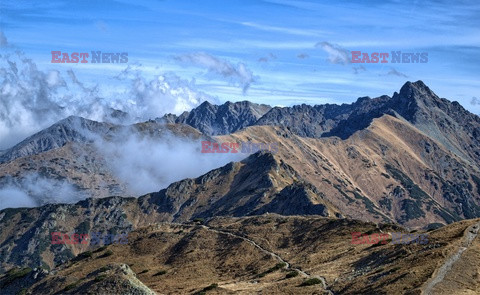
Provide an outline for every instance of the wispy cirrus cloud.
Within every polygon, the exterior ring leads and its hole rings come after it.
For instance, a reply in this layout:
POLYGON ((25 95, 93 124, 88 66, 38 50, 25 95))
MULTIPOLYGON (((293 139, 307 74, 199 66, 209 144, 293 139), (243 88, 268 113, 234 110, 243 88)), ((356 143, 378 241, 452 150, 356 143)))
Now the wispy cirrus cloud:
POLYGON ((318 42, 314 47, 321 48, 326 52, 329 54, 328 59, 329 63, 346 65, 351 63, 350 52, 350 51, 336 44, 329 43, 329 42, 324 41, 322 42, 318 42))
POLYGON ((320 31, 310 30, 291 28, 285 27, 281 27, 268 25, 264 25, 256 23, 250 22, 241 22, 240 24, 244 26, 253 28, 264 31, 271 32, 283 33, 293 35, 302 36, 319 37, 326 34, 326 32, 320 31))
POLYGON ((245 94, 252 83, 255 82, 255 78, 251 70, 248 69, 245 64, 240 62, 235 65, 228 61, 203 52, 187 54, 174 57, 176 60, 187 64, 207 69, 209 72, 227 79, 232 82, 241 86, 242 88, 243 94, 245 94))
MULTIPOLYGON (((408 2, 395 0, 381 1, 347 2, 326 1, 265 0, 241 2, 234 1, 225 5, 213 2, 193 6, 182 4, 182 1, 137 1, 133 4, 125 0, 108 0, 92 3, 83 1, 70 10, 68 1, 58 0, 39 3, 32 0, 6 1, 2 13, 2 29, 8 38, 8 47, 15 45, 26 48, 39 60, 38 65, 47 71, 70 65, 48 64, 47 53, 55 48, 73 52, 80 50, 124 51, 130 53, 131 59, 143 63, 143 73, 153 74, 159 69, 175 72, 184 79, 194 81, 201 90, 208 93, 217 86, 221 91, 211 93, 220 98, 233 100, 238 97, 239 78, 211 79, 214 73, 199 75, 196 67, 182 68, 171 59, 172 54, 195 52, 208 52, 217 56, 234 58, 235 62, 230 61, 236 67, 238 61, 244 61, 255 74, 263 77, 255 82, 255 89, 248 88, 249 100, 262 101, 265 96, 255 94, 258 87, 270 87, 274 90, 281 89, 287 93, 290 89, 301 90, 289 80, 274 81, 274 77, 294 76, 318 78, 324 72, 339 79, 349 79, 345 86, 350 92, 327 92, 331 97, 343 102, 361 95, 391 91, 384 82, 381 87, 372 87, 374 79, 391 78, 389 87, 399 87, 393 81, 405 80, 403 76, 387 75, 391 68, 365 64, 366 71, 347 63, 351 56, 342 59, 342 49, 357 50, 370 53, 397 50, 404 52, 429 52, 429 62, 424 65, 399 65, 395 69, 408 75, 410 79, 430 79, 429 87, 436 89, 444 97, 455 97, 460 88, 464 95, 460 102, 470 109, 478 109, 469 102, 473 96, 480 98, 476 92, 480 64, 475 62, 480 45, 480 2, 471 0, 455 2, 432 0, 408 2), (274 63, 265 55, 272 51, 280 57, 274 63), (317 52, 311 51, 319 40, 327 43, 318 43, 317 52), (461 80, 474 80, 468 84, 455 82, 461 80), (302 58, 299 53, 309 53, 309 58, 302 58), (71 35, 80 26, 86 28, 71 35), (450 67, 448 72, 443 71, 447 63, 450 67), (110 12, 107 19, 104 14, 105 9, 110 12), (318 60, 327 58, 334 63, 318 60), (224 84, 226 79, 235 83, 224 84)), ((104 77, 104 70, 116 71, 117 65, 85 65, 75 66, 75 73, 85 85, 89 85, 87 79, 91 79, 93 84, 104 77)), ((318 94, 325 96, 324 88, 317 88, 318 94)), ((292 94, 292 99, 299 98, 292 94)))

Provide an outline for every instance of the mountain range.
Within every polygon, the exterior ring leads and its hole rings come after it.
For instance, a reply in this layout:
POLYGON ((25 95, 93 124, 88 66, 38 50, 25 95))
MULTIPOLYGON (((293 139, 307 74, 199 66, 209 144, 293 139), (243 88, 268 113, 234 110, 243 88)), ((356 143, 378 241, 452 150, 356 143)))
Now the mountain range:
MULTIPOLYGON (((464 109, 459 103, 440 98, 421 81, 407 83, 392 96, 362 97, 352 104, 281 107, 272 107, 244 101, 217 106, 206 102, 179 116, 168 114, 154 120, 128 125, 97 122, 78 117, 69 117, 7 149, 0 156, 0 187, 21 187, 26 183, 46 179, 59 187, 68 184, 75 203, 59 204, 47 193, 30 188, 27 192, 35 196, 38 207, 4 209, 0 211, 0 272, 4 272, 3 286, 13 293, 22 291, 41 295, 46 286, 62 294, 69 291, 82 293, 103 290, 111 285, 134 294, 203 292, 199 286, 219 283, 212 290, 218 294, 259 292, 270 293, 284 289, 293 294, 312 294, 313 287, 299 287, 303 280, 318 279, 325 294, 357 294, 371 290, 376 294, 395 294, 398 288, 413 290, 411 294, 444 286, 479 290, 476 269, 462 257, 468 275, 456 281, 453 274, 447 272, 441 281, 433 283, 445 259, 454 253, 471 231, 477 233, 480 214, 480 118, 464 109), (226 155, 201 153, 201 141, 278 143, 278 153, 262 151, 236 158, 207 171, 192 169, 192 177, 176 179, 161 189, 138 196, 127 178, 140 172, 126 167, 121 176, 112 164, 118 158, 117 151, 108 151, 107 146, 123 146, 130 136, 155 148, 155 143, 172 144, 171 157, 183 146, 192 145, 190 153, 202 163, 212 161, 226 155), (127 246, 108 246, 114 250, 111 257, 100 257, 90 245, 51 245, 50 232, 86 233, 92 231, 132 232, 127 246), (425 245, 386 245, 360 249, 350 244, 349 234, 354 231, 370 232, 415 231, 431 233, 434 242, 425 245), (15 281, 8 281, 12 267, 36 268, 15 281), (418 262, 414 268, 418 279, 409 278, 409 263, 418 262), (291 280, 283 279, 281 272, 298 274, 291 280), (104 272, 104 279, 96 282, 93 276, 104 272), (259 277, 275 263, 282 265, 259 277), (143 274, 139 265, 150 265, 143 274), (151 275, 166 269, 166 275, 151 275), (151 259, 158 260, 158 265, 149 264, 151 259), (164 285, 158 285, 157 278, 164 280, 164 285), (448 286, 447 279, 457 283, 448 286)), ((468 255, 478 255, 478 241, 467 242, 468 255)))

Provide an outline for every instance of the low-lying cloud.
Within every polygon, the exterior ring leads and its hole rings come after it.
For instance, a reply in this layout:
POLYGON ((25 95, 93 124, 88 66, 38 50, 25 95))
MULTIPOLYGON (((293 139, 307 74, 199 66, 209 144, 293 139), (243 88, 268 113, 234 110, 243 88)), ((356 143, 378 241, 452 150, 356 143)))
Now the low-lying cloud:
POLYGON ((44 177, 36 173, 29 173, 20 178, 9 178, 1 181, 3 182, 0 186, 0 210, 5 208, 28 207, 32 207, 39 206, 50 203, 74 203, 88 197, 87 193, 79 190, 73 185, 66 180, 61 180, 44 177))
MULTIPOLYGON (((130 126, 119 127, 110 133, 108 138, 104 137, 102 132, 96 133, 75 120, 71 127, 85 137, 85 142, 92 144, 96 151, 105 161, 107 169, 121 187, 125 187, 126 191, 120 190, 127 196, 139 196, 149 193, 158 191, 177 181, 187 178, 194 178, 233 161, 239 161, 249 155, 239 153, 211 154, 201 153, 201 139, 195 139, 181 135, 176 135, 170 131, 161 123, 142 123, 142 127, 137 128, 130 126)), ((73 179, 43 176, 37 173, 28 173, 15 177, 8 176, 1 178, 0 187, 0 209, 11 207, 35 207, 50 203, 74 203, 89 197, 93 197, 94 192, 78 187, 73 179)), ((90 173, 87 177, 100 177, 101 174, 96 174, 87 168, 84 173, 90 173)), ((116 191, 104 196, 118 195, 116 191)), ((72 169, 71 165, 64 168, 72 169)))
POLYGON ((245 158, 246 154, 207 154, 201 153, 201 141, 187 138, 180 138, 168 132, 160 137, 144 136, 124 131, 118 138, 122 141, 114 141, 97 140, 95 143, 99 151, 106 158, 109 167, 116 177, 121 180, 134 195, 141 195, 165 188, 173 182, 188 178, 195 178, 211 170, 222 166, 232 161, 238 161, 245 158))
MULTIPOLYGON (((5 47, 0 60, 0 153, 29 136, 71 115, 83 117, 88 119, 126 125, 159 117, 166 113, 178 114, 188 111, 207 100, 213 103, 218 103, 217 99, 198 90, 194 81, 188 81, 168 72, 160 72, 154 75, 145 75, 140 64, 130 64, 115 77, 107 78, 120 84, 124 88, 104 90, 101 83, 92 84, 81 81, 74 70, 42 70, 22 52, 9 45, 3 32, 0 36, 1 46, 5 47)), ((196 177, 229 162, 241 160, 246 155, 226 154, 209 155, 200 153, 200 140, 195 140, 165 132, 159 137, 156 130, 152 136, 142 135, 128 127, 111 140, 84 129, 79 123, 71 128, 83 132, 89 142, 94 144, 98 151, 107 161, 109 170, 133 195, 139 195, 160 190, 175 181, 190 177, 196 177)), ((0 183, 0 209, 9 207, 38 206, 48 203, 71 203, 90 197, 88 190, 78 189, 72 179, 58 179, 24 171, 15 177, 4 177, 0 183)), ((181 57, 180 59, 206 68, 211 72, 222 76, 240 85, 245 93, 254 79, 252 72, 242 63, 235 65, 207 54, 195 54, 181 57)))

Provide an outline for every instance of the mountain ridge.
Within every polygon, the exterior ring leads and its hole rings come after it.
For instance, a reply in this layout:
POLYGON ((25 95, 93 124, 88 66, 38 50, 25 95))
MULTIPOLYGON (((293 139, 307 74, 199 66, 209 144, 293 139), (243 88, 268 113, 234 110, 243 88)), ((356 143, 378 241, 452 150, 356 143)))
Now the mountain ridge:
POLYGON ((478 231, 480 212, 480 176, 478 134, 480 120, 457 103, 440 98, 421 81, 407 83, 392 96, 362 97, 350 105, 302 105, 285 108, 269 108, 246 102, 215 106, 207 103, 178 117, 172 115, 131 125, 118 125, 91 121, 78 117, 69 117, 30 137, 8 151, 0 168, 0 185, 20 180, 24 175, 36 170, 43 177, 77 185, 94 196, 71 204, 58 203, 31 208, 15 208, 0 210, 0 284, 16 295, 23 283, 35 295, 51 289, 57 292, 105 291, 114 283, 118 292, 135 290, 149 295, 158 290, 180 293, 200 292, 218 282, 216 292, 228 294, 285 290, 297 294, 308 294, 319 286, 303 287, 307 280, 317 279, 322 291, 357 295, 370 289, 380 293, 410 288, 417 292, 455 286, 475 285, 476 267, 467 263, 478 253, 478 239, 472 242, 478 231), (127 134, 137 141, 155 138, 162 141, 148 141, 141 152, 151 151, 163 144, 193 144, 189 152, 207 162, 223 155, 201 153, 201 141, 277 143, 276 152, 259 151, 194 177, 180 179, 159 190, 134 198, 109 168, 108 162, 117 160, 101 153, 94 140, 121 147, 126 144, 127 134), (358 248, 350 242, 350 232, 407 232, 409 228, 428 235, 431 245, 362 245, 358 248), (52 245, 51 232, 74 233, 107 232, 129 232, 129 245, 98 248, 87 245, 52 245), (466 256, 456 260, 451 273, 442 271, 443 260, 459 251, 465 251, 466 256), (30 273, 13 267, 35 267, 30 273), (465 277, 458 281, 459 267, 465 271, 465 277))

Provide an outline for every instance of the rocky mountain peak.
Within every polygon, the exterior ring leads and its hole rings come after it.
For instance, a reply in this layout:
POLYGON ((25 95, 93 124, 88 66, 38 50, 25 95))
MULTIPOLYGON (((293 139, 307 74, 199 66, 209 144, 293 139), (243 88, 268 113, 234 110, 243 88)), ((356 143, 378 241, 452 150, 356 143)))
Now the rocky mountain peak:
POLYGON ((218 106, 214 105, 207 101, 205 101, 199 105, 196 109, 199 110, 215 110, 217 107, 218 106))
POLYGON ((403 95, 417 91, 418 92, 423 92, 427 91, 433 93, 429 88, 423 81, 419 80, 415 82, 412 82, 408 81, 401 87, 400 92, 400 94, 405 94, 403 95))
POLYGON ((394 96, 394 98, 402 100, 407 102, 416 101, 418 102, 419 100, 428 105, 433 104, 431 103, 438 100, 438 96, 426 85, 420 80, 412 83, 408 80, 402 87, 399 94, 394 96))

